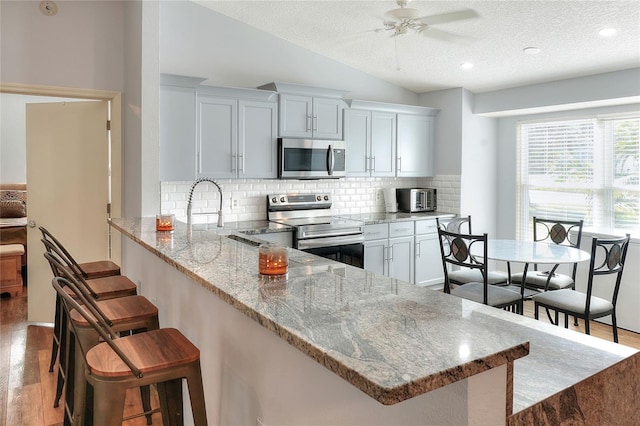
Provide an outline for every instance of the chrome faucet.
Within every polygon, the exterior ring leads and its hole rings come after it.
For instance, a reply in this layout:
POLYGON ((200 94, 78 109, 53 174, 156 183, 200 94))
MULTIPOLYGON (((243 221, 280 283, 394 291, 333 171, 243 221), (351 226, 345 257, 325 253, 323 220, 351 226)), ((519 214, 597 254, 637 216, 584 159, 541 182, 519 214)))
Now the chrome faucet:
POLYGON ((192 213, 191 214, 192 204, 192 198, 194 190, 197 185, 202 182, 208 182, 214 184, 217 188, 220 195, 220 206, 218 212, 218 218, 217 227, 222 227, 224 226, 222 210, 223 200, 223 196, 221 186, 213 180, 207 177, 203 177, 196 180, 192 185, 189 194, 187 208, 187 223, 190 228, 191 223, 191 219, 192 213))

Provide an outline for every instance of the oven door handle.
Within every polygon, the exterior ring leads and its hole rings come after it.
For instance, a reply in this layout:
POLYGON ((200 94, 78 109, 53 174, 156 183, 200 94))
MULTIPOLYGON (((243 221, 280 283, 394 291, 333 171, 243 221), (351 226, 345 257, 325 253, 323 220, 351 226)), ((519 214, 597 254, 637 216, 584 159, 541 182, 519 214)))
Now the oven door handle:
POLYGON ((297 249, 301 250, 335 246, 355 244, 360 244, 364 243, 364 235, 355 236, 351 235, 352 236, 338 237, 318 238, 298 240, 297 243, 297 249))

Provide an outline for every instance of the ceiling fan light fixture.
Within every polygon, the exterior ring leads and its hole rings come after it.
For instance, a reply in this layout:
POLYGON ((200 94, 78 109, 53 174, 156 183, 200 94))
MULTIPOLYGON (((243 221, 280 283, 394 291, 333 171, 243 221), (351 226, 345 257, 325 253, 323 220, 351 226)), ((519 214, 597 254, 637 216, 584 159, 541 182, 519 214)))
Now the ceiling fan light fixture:
POLYGON ((470 62, 465 62, 460 64, 460 68, 464 70, 471 70, 474 66, 474 64, 470 62))
POLYGON ((528 55, 536 55, 540 53, 541 51, 542 50, 536 47, 527 47, 523 49, 523 52, 528 55))

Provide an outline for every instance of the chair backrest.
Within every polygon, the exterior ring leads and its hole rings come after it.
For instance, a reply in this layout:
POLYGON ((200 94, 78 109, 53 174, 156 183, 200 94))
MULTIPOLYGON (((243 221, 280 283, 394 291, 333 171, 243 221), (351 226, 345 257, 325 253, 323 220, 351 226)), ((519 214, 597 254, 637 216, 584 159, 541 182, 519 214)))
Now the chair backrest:
MULTIPOLYGON (((99 316, 93 315, 87 307, 86 303, 88 302, 87 298, 83 295, 79 288, 75 286, 72 282, 62 277, 54 277, 52 281, 52 285, 63 301, 64 308, 67 312, 69 318, 73 310, 77 311, 94 329, 100 336, 121 359, 129 368, 135 376, 141 378, 143 375, 139 368, 130 360, 114 342, 118 337, 117 333, 99 316), (73 299, 62 287, 68 286, 72 291, 78 295, 80 300, 84 305, 73 299)), ((86 361, 86 349, 82 347, 83 355, 86 361)), ((70 322, 71 326, 76 331, 73 322, 70 322)))
MULTIPOLYGON (((542 218, 533 216, 533 238, 535 242, 543 242, 569 246, 579 248, 581 243, 583 224, 583 220, 576 221, 562 220, 550 218, 542 218)), ((572 268, 571 278, 575 281, 575 277, 578 264, 575 262, 572 268)), ((534 265, 534 269, 537 270, 537 265, 534 265)), ((554 272, 558 265, 553 268, 554 272)))
POLYGON ((615 307, 623 273, 630 237, 627 233, 625 237, 604 239, 594 237, 592 243, 590 265, 587 289, 587 303, 586 310, 589 311, 590 302, 595 282, 593 277, 605 275, 617 274, 615 283, 611 299, 611 302, 615 307))
POLYGON ((53 248, 51 252, 45 252, 44 256, 49 263, 55 277, 61 277, 72 283, 82 294, 85 305, 89 306, 91 311, 95 315, 99 315, 109 326, 113 325, 111 319, 98 307, 92 294, 93 292, 91 289, 83 279, 72 274, 69 270, 58 257, 56 251, 57 249, 53 248))
POLYGON ((473 269, 479 269, 483 278, 484 289, 483 294, 484 304, 488 304, 487 259, 488 259, 487 234, 477 235, 465 234, 450 232, 438 227, 439 240, 445 278, 445 283, 444 288, 446 293, 450 293, 450 287, 447 264, 473 269))
POLYGON ((55 245, 62 252, 69 262, 73 267, 74 271, 76 271, 85 278, 88 278, 88 274, 83 270, 78 263, 63 245, 44 227, 40 226, 39 228, 45 240, 49 241, 55 245))
POLYGON ((45 257, 49 262, 54 276, 67 276, 68 274, 72 275, 75 280, 90 294, 92 298, 97 299, 98 295, 93 291, 86 281, 80 270, 72 263, 61 249, 60 247, 50 240, 43 238, 41 240, 46 249, 45 253, 45 257), (46 254, 48 254, 57 261, 52 263, 52 262, 46 254))
POLYGON ((449 232, 458 233, 463 233, 463 231, 466 227, 467 234, 472 234, 471 221, 471 215, 464 217, 466 216, 455 217, 451 219, 441 222, 439 218, 436 218, 437 223, 437 227, 445 230, 449 232))

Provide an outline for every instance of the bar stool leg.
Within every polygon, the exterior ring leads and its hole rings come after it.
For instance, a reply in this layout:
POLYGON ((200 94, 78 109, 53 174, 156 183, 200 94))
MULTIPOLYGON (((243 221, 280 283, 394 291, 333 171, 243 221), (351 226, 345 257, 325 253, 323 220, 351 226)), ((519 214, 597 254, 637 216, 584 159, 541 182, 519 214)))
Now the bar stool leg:
MULTIPOLYGON (((63 310, 62 311, 61 305, 60 296, 56 294, 55 312, 54 319, 53 339, 52 346, 51 359, 50 361, 49 372, 53 372, 54 365, 57 357, 60 337, 61 314, 63 310)), ((58 405, 53 405, 56 407, 58 405)))
POLYGON ((67 369, 70 359, 68 354, 69 350, 69 343, 70 332, 66 324, 67 320, 66 314, 63 309, 60 316, 59 335, 59 350, 59 354, 58 371, 56 392, 54 400, 54 408, 58 408, 60 399, 62 395, 64 385, 68 374, 67 369))
POLYGON ((93 389, 94 393, 93 404, 93 426, 121 426, 127 388, 125 386, 112 384, 98 380, 93 382, 93 389), (101 397, 94 397, 98 395, 101 397))
POLYGON ((159 398, 162 415, 163 425, 170 425, 183 426, 183 421, 182 406, 183 402, 182 387, 182 379, 179 378, 163 382, 157 383, 158 396, 159 398))
POLYGON ((207 420, 206 409, 200 364, 199 360, 194 363, 194 367, 190 369, 186 376, 194 423, 197 426, 207 426, 207 420))

